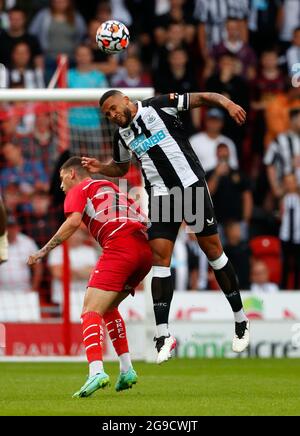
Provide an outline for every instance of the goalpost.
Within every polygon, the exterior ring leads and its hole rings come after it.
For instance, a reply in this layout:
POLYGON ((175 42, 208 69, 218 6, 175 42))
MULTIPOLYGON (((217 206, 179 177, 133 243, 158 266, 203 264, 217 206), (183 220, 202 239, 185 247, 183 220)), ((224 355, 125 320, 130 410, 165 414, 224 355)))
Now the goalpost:
MULTIPOLYGON (((51 174, 55 168, 55 163, 61 154, 68 151, 73 155, 86 155, 98 158, 103 161, 108 160, 112 154, 112 138, 114 127, 105 119, 100 117, 98 106, 99 98, 110 89, 105 88, 97 89, 87 89, 49 88, 47 89, 0 89, 0 120, 3 126, 3 140, 7 138, 13 142, 20 143, 26 159, 40 159, 51 174), (49 143, 44 141, 45 137, 50 138, 49 143)), ((64 294, 63 316, 59 323, 63 340, 65 355, 72 355, 71 335, 72 327, 72 303, 70 299, 70 270, 68 244, 64 245, 64 279, 63 284, 64 294)), ((11 314, 6 317, 5 313, 11 313, 13 305, 17 307, 16 313, 24 312, 25 295, 21 297, 14 293, 10 296, 1 292, 0 323, 10 322, 14 324, 28 322, 38 323, 39 315, 32 316, 28 313, 28 320, 24 314, 18 319, 11 314)), ((146 277, 144 285, 145 310, 146 314, 145 325, 145 346, 146 354, 144 358, 149 361, 154 360, 153 341, 155 325, 152 306, 150 278, 146 277)), ((154 88, 120 88, 121 92, 133 99, 144 99, 154 96, 154 88)), ((142 179, 136 166, 132 166, 129 176, 129 186, 135 186, 141 183, 142 179)), ((54 308, 45 306, 51 316, 43 321, 47 323, 58 321, 51 315, 54 308)), ((146 193, 143 189, 142 201, 144 210, 147 210, 147 198, 146 193)), ((38 297, 31 295, 27 298, 34 305, 38 297)), ((65 81, 58 78, 58 83, 61 87, 66 85, 65 81)), ((32 235, 36 230, 32 227, 32 235)), ((49 214, 49 228, 51 227, 49 214)))

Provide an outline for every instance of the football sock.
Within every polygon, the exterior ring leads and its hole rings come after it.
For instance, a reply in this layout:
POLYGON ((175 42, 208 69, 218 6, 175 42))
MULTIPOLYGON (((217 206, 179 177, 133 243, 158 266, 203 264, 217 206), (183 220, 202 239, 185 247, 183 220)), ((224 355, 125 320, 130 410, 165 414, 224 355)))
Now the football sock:
POLYGON ((127 372, 132 366, 127 339, 126 330, 125 324, 123 319, 117 308, 105 313, 103 317, 111 340, 115 350, 119 358, 120 362, 120 372, 127 372))
POLYGON ((152 287, 152 295, 154 311, 156 321, 158 337, 163 336, 169 336, 168 326, 168 322, 170 307, 174 292, 172 279, 171 275, 171 271, 169 267, 153 266, 153 275, 151 287, 152 287))
POLYGON ((213 261, 209 261, 209 263, 213 269, 218 283, 225 295, 235 315, 235 320, 238 319, 242 320, 237 322, 241 322, 247 320, 247 318, 243 310, 243 306, 239 290, 239 286, 238 279, 231 263, 224 252, 219 258, 213 261))
POLYGON ((81 317, 82 322, 83 338, 83 342, 85 347, 87 359, 90 365, 90 375, 94 375, 99 372, 103 372, 103 353, 102 349, 103 339, 103 335, 102 318, 99 313, 95 312, 85 312, 81 317))

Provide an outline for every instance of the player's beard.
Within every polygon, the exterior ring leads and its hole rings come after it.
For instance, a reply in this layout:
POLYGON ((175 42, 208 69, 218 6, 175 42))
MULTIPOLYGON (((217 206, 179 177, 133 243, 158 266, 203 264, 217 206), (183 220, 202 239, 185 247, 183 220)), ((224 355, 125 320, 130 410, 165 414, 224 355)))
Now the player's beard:
POLYGON ((123 114, 125 119, 123 123, 122 121, 122 124, 120 124, 122 128, 124 128, 128 126, 129 126, 129 125, 132 120, 132 116, 131 112, 129 108, 125 108, 123 114))

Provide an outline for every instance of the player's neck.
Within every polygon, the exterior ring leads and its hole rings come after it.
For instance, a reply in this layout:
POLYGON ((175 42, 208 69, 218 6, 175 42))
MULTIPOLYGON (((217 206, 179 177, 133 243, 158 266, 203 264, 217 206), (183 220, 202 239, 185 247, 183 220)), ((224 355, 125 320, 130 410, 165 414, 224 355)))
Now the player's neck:
POLYGON ((132 102, 130 102, 128 106, 132 116, 132 118, 134 118, 138 111, 138 105, 132 102))

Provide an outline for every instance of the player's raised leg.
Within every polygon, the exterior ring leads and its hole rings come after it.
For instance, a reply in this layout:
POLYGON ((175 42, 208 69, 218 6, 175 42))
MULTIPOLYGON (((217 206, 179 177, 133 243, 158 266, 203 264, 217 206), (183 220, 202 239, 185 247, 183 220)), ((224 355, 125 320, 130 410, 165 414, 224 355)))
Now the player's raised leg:
POLYGON ((97 390, 108 386, 110 382, 109 377, 104 371, 103 360, 103 320, 104 314, 121 301, 128 296, 128 292, 121 293, 110 291, 101 290, 96 288, 89 287, 86 292, 81 319, 82 323, 83 341, 85 347, 87 359, 89 364, 89 375, 85 384, 72 396, 75 398, 85 397, 89 396, 97 390))
POLYGON ((104 315, 104 320, 109 335, 115 350, 119 358, 120 366, 120 373, 115 386, 116 391, 120 391, 128 389, 133 385, 137 383, 137 375, 133 367, 130 356, 127 338, 126 328, 125 323, 117 307, 116 307, 111 310, 107 311, 104 315))
POLYGON ((157 335, 154 339, 156 342, 156 348, 158 353, 157 362, 159 364, 171 358, 171 352, 176 348, 176 339, 170 334, 168 325, 169 313, 174 291, 170 268, 171 258, 174 244, 171 240, 157 238, 150 241, 150 245, 153 253, 153 274, 151 287, 152 291, 153 304, 157 330, 157 335))
POLYGON ((8 257, 8 243, 6 229, 6 215, 4 206, 0 195, 0 264, 3 262, 7 261, 8 257))
POLYGON ((198 236, 198 241, 201 248, 205 253, 208 258, 209 263, 213 269, 219 285, 223 291, 233 311, 235 322, 235 333, 232 344, 233 351, 239 353, 245 350, 249 344, 249 321, 245 314, 239 288, 238 279, 232 264, 225 254, 220 240, 218 234, 208 236, 198 236))

